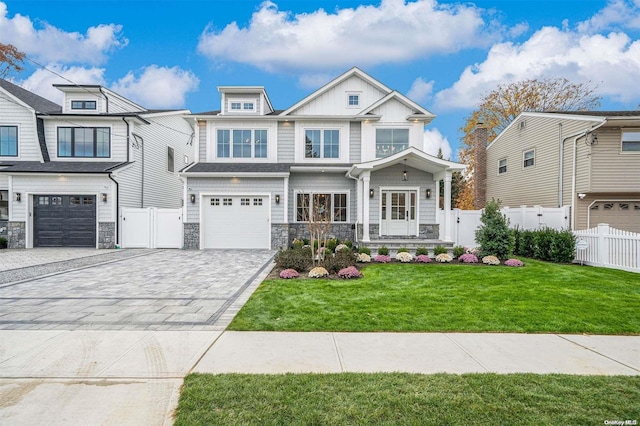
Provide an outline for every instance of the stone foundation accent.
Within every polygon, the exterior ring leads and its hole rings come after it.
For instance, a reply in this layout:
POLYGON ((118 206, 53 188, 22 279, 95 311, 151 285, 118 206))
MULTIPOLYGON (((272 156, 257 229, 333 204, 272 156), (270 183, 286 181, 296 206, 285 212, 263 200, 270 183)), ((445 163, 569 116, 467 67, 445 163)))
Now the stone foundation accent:
POLYGON ((419 238, 426 239, 439 239, 439 224, 419 224, 419 238))
MULTIPOLYGON (((419 236, 404 236, 401 238, 432 239, 439 239, 439 224, 419 224, 419 236)), ((369 228, 370 235, 370 239, 397 239, 399 236, 379 236, 379 224, 374 224, 370 223, 369 228)), ((362 240, 363 225, 358 223, 358 235, 362 240)))
POLYGON ((98 249, 111 249, 115 248, 116 237, 115 222, 98 222, 98 249))
MULTIPOLYGON (((353 224, 349 223, 333 223, 329 232, 330 238, 337 238, 341 240, 349 240, 354 241, 355 237, 355 230, 353 224)), ((305 223, 293 223, 289 225, 289 241, 287 247, 295 237, 299 239, 305 238, 310 239, 309 231, 305 223)))
POLYGON ((8 221, 6 220, 0 220, 0 237, 4 237, 6 238, 8 234, 8 221))
POLYGON ((26 239, 25 222, 8 222, 8 229, 7 233, 8 241, 8 248, 15 249, 22 249, 26 248, 26 239))
POLYGON ((199 249, 200 247, 199 233, 200 233, 200 223, 183 223, 183 249, 199 249))
POLYGON ((293 238, 289 238, 289 224, 271 224, 271 249, 277 250, 281 249, 285 249, 291 245, 291 241, 293 238))

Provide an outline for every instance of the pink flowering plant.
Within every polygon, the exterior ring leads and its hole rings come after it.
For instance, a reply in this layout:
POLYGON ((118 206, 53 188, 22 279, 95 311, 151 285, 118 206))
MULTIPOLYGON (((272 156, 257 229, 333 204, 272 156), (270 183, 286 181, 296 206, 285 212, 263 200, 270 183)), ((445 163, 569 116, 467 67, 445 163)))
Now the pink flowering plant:
POLYGON ((524 266, 523 262, 517 259, 509 259, 504 262, 504 265, 514 267, 520 267, 524 266))
POLYGON ((362 275, 359 270, 355 267, 353 266, 349 266, 349 267, 341 269, 338 273, 338 278, 349 279, 359 278, 363 276, 362 275))
POLYGON ((378 254, 378 255, 375 256, 373 260, 378 263, 389 263, 391 260, 390 256, 378 254))
POLYGON ((298 278, 299 274, 296 270, 289 268, 290 269, 285 269, 281 271, 279 275, 281 277, 279 278, 287 279, 298 278))
POLYGON ((415 259, 417 263, 431 263, 431 258, 427 255, 422 254, 417 256, 416 257, 415 259))
POLYGON ((478 263, 478 259, 476 255, 475 254, 465 253, 459 257, 459 261, 465 263, 478 263))

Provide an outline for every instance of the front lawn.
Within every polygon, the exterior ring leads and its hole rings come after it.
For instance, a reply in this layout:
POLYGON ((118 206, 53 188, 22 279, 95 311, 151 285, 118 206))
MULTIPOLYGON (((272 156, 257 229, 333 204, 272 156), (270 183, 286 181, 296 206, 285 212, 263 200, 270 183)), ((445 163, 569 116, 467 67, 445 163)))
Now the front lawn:
POLYGON ((345 425, 358 424, 397 425, 459 424, 463 425, 540 425, 544 424, 601 425, 606 421, 640 420, 640 377, 621 377, 515 374, 511 375, 479 374, 456 375, 380 374, 343 373, 320 375, 309 374, 265 375, 217 375, 193 374, 186 377, 176 416, 175 426, 227 424, 258 425, 345 425))
POLYGON ((602 268, 549 263, 526 259, 524 268, 479 266, 452 264, 374 264, 361 269, 365 278, 354 280, 273 279, 264 281, 228 327, 232 330, 303 331, 345 331, 362 332, 385 331, 410 332, 508 332, 541 333, 632 334, 640 334, 640 274, 602 268))

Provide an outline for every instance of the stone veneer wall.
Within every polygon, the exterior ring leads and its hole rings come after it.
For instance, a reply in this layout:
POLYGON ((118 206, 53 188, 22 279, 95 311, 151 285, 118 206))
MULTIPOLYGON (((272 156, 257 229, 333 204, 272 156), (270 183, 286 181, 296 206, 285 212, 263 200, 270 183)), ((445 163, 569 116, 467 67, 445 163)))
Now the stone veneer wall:
MULTIPOLYGON (((419 224, 419 235, 412 238, 427 239, 439 239, 439 224, 419 224)), ((396 236, 379 236, 379 224, 371 224, 370 222, 369 229, 370 235, 370 239, 386 239, 399 238, 396 236)), ((362 238, 363 227, 362 224, 358 224, 358 234, 361 240, 362 238)))
POLYGON ((98 249, 111 249, 115 248, 116 237, 115 222, 98 222, 98 249))
POLYGON ((290 245, 293 238, 289 239, 289 224, 271 224, 271 249, 286 249, 290 245))
POLYGON ((8 234, 8 221, 6 220, 0 220, 0 237, 4 237, 6 238, 8 234))
POLYGON ((22 249, 26 248, 26 233, 25 222, 8 222, 8 230, 7 234, 8 238, 8 248, 17 249, 22 249))
POLYGON ((200 249, 200 223, 183 223, 183 249, 200 249))
MULTIPOLYGON (((355 237, 355 230, 351 223, 333 223, 329 232, 330 239, 334 237, 344 241, 346 239, 354 241, 355 237)), ((293 223, 289 225, 289 241, 287 246, 291 244, 291 241, 295 238, 301 239, 304 238, 309 238, 309 232, 306 223, 293 223)))

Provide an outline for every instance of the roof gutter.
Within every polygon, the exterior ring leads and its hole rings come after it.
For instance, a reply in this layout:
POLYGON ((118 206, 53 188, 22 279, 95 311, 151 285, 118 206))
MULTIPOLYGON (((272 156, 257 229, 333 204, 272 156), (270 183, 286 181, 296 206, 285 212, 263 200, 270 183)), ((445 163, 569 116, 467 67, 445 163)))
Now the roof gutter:
POLYGON ((115 183, 116 187, 116 212, 115 225, 116 247, 120 246, 119 245, 119 183, 113 178, 112 173, 108 174, 109 179, 113 181, 115 183))

